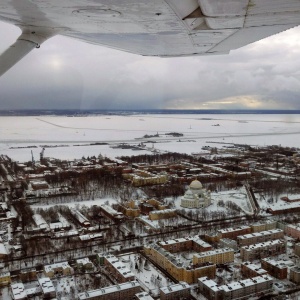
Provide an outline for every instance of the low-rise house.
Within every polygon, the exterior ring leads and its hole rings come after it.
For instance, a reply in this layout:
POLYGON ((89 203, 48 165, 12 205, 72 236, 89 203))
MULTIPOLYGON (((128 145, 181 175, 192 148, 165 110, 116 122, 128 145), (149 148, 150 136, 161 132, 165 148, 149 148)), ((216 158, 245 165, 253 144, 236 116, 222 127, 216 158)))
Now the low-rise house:
POLYGON ((71 227, 70 223, 60 214, 58 214, 58 218, 60 218, 55 222, 53 222, 49 224, 51 230, 55 231, 62 230, 62 229, 65 230, 69 230, 71 227))
POLYGON ((27 295, 25 291, 24 284, 22 283, 15 283, 11 285, 11 289, 12 295, 13 300, 20 300, 27 299, 27 295))
POLYGON ((0 259, 3 259, 7 257, 8 253, 8 252, 4 244, 5 243, 0 242, 0 259))
POLYGON ((49 187, 48 183, 45 181, 31 181, 31 186, 33 190, 41 190, 48 189, 49 187))
POLYGON ((86 258, 77 259, 76 262, 78 268, 84 268, 86 270, 92 270, 93 268, 93 264, 88 257, 84 257, 86 258))
POLYGON ((37 227, 42 230, 46 231, 50 230, 50 228, 48 224, 40 214, 33 214, 33 216, 32 217, 37 227))
POLYGON ((0 273, 0 284, 1 286, 10 284, 11 283, 11 279, 10 272, 2 272, 4 273, 0 273))
POLYGON ((54 277, 54 275, 71 275, 72 273, 72 269, 69 264, 68 262, 59 262, 61 263, 57 263, 49 265, 45 265, 44 268, 44 272, 46 276, 50 278, 54 277))
POLYGON ((75 209, 71 209, 71 212, 72 214, 82 226, 87 227, 89 227, 91 225, 90 222, 82 213, 75 209))
POLYGON ((40 287, 41 287, 44 298, 50 299, 56 296, 56 291, 52 282, 49 277, 45 277, 43 278, 39 278, 38 280, 40 287))
POLYGON ((37 276, 37 273, 35 268, 29 268, 27 269, 22 269, 19 275, 20 280, 23 282, 27 282, 31 281, 36 280, 37 276))
POLYGON ((105 204, 104 204, 100 206, 99 205, 100 211, 100 213, 115 222, 121 222, 125 217, 122 213, 117 211, 110 206, 105 204))

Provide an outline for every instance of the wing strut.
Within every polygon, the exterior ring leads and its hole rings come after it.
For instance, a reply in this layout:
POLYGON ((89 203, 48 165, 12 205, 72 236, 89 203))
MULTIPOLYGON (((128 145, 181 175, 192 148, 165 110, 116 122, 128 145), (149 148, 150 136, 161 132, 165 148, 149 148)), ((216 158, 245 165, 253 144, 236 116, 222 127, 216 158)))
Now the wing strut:
POLYGON ((35 48, 39 48, 41 43, 48 39, 50 36, 38 34, 34 32, 26 33, 26 32, 21 34, 21 35, 14 44, 13 44, 0 55, 0 76, 1 76, 12 67, 19 61, 35 48))

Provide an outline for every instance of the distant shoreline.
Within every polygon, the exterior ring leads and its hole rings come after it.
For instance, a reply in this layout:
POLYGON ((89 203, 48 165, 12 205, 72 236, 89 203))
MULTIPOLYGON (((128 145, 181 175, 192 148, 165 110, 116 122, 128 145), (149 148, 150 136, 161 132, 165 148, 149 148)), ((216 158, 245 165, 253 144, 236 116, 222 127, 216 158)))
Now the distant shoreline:
POLYGON ((27 109, 29 110, 0 110, 0 116, 44 116, 48 115, 59 116, 67 116, 71 117, 82 116, 110 115, 135 115, 160 114, 164 115, 171 114, 175 115, 184 114, 198 114, 207 115, 222 114, 226 115, 231 114, 292 114, 300 114, 300 110, 219 110, 215 109, 209 110, 210 109, 205 110, 175 109, 161 109, 127 110, 33 110, 27 109))

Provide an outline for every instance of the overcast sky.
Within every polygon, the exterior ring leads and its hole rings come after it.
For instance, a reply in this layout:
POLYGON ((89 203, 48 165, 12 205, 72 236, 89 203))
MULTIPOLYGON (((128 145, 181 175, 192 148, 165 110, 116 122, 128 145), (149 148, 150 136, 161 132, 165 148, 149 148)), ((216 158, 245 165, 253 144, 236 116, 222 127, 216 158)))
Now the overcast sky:
MULTIPOLYGON (((40 49, 36 49, 0 78, 0 109, 138 109, 276 109, 300 109, 300 26, 293 29, 234 51, 229 55, 186 58, 154 58, 144 57, 88 44, 75 40, 57 36, 45 42, 40 49)), ((0 53, 20 36, 20 30, 13 26, 0 22, 0 34, 1 38, 0 53)))

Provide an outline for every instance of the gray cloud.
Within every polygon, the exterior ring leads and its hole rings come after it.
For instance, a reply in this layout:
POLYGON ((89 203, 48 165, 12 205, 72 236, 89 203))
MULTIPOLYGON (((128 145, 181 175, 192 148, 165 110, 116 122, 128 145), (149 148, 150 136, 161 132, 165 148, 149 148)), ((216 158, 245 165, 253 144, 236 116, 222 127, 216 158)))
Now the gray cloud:
MULTIPOLYGON (((300 27, 293 29, 234 51, 229 55, 221 56, 182 58, 171 58, 167 59, 143 57, 97 46, 94 46, 63 37, 54 37, 43 44, 41 49, 35 50, 0 79, 0 109, 42 108, 51 109, 57 108, 96 109, 178 108, 215 108, 226 109, 239 108, 300 109, 299 97, 300 93, 300 43, 299 39, 300 27)), ((5 24, 0 24, 0 34, 3 38, 0 47, 0 52, 17 38, 20 30, 5 24)))

